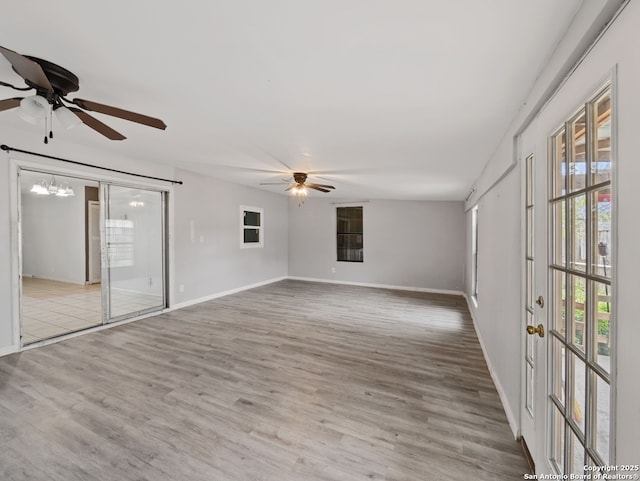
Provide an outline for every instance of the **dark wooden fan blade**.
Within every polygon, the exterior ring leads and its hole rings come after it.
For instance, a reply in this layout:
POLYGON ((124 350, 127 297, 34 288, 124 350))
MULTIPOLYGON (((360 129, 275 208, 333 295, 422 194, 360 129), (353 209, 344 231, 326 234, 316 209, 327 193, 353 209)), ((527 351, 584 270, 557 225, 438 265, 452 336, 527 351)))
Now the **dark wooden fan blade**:
POLYGON ((11 99, 7 99, 0 101, 0 111, 8 110, 14 108, 18 107, 22 98, 9 98, 11 99))
POLYGON ((68 107, 84 124, 98 132, 111 140, 122 140, 126 139, 126 137, 113 129, 82 110, 72 107, 68 107))
POLYGON ((53 88, 49 80, 40 65, 34 61, 16 52, 1 46, 0 47, 0 51, 11 64, 16 72, 23 78, 36 86, 49 91, 53 91, 53 88))
POLYGON ((73 103, 86 110, 93 111, 120 118, 148 126, 163 130, 166 129, 166 125, 162 120, 141 114, 110 106, 87 100, 77 98, 72 100, 73 103))
POLYGON ((315 183, 306 183, 305 185, 309 186, 310 187, 316 186, 317 187, 321 187, 327 189, 335 189, 335 187, 330 185, 319 184, 315 183))
POLYGON ((305 186, 312 189, 327 193, 331 191, 330 190, 317 186, 319 185, 306 183, 305 186))

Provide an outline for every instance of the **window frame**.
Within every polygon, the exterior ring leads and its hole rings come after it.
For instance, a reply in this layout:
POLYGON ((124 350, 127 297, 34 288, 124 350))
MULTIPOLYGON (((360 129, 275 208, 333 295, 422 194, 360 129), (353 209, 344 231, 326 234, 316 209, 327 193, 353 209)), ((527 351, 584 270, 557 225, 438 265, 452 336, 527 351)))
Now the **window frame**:
POLYGON ((471 244, 472 268, 472 298, 477 305, 479 289, 478 275, 478 235, 479 231, 478 226, 478 220, 479 206, 475 205, 471 211, 472 242, 471 244))
POLYGON ((264 248, 264 208, 242 205, 240 205, 239 216, 239 232, 240 236, 239 240, 240 244, 240 248, 244 249, 247 248, 264 248), (259 214, 260 221, 258 225, 245 225, 245 215, 247 212, 251 212, 259 214), (257 230, 259 239, 258 242, 245 242, 244 234, 246 229, 257 230))
POLYGON ((336 242, 336 262, 364 263, 364 205, 348 205, 346 206, 337 206, 335 210, 336 242), (361 232, 344 232, 339 230, 339 209, 355 209, 353 208, 360 209, 361 217, 360 222, 362 226, 361 232), (361 239, 360 248, 361 253, 359 259, 340 259, 340 244, 338 240, 341 235, 360 235, 361 239))

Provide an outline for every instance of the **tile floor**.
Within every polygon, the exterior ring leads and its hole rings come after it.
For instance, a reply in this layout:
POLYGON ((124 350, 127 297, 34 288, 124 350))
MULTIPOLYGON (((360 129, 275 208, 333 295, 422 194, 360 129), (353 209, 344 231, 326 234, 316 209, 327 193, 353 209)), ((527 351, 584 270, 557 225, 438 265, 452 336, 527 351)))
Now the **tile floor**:
POLYGON ((65 334, 101 324, 102 320, 101 307, 101 284, 82 285, 56 281, 24 277, 22 287, 22 324, 23 344, 28 344, 40 340, 65 334))
MULTIPOLYGON (((23 345, 96 326, 102 323, 101 284, 84 285, 27 277, 23 279, 22 302, 22 325, 23 345)), ((148 294, 116 289, 112 289, 112 315, 116 317, 149 309, 155 307, 162 306, 162 297, 148 294)))

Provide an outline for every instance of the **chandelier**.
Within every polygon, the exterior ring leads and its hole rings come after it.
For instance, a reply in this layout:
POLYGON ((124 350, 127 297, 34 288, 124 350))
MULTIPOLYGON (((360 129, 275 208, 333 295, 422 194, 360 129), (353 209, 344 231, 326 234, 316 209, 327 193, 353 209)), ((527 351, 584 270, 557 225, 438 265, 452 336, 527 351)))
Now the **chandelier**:
POLYGON ((53 176, 49 182, 44 179, 38 182, 34 183, 30 191, 38 195, 54 195, 58 197, 66 197, 76 195, 73 189, 66 180, 59 185, 53 176))

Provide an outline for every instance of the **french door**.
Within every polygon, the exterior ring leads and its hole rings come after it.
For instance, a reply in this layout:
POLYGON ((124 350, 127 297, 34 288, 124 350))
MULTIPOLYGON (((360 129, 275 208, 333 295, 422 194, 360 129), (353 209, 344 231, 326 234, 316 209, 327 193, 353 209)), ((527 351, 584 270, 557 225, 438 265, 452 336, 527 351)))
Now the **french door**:
POLYGON ((612 259, 615 229, 613 222, 612 171, 613 160, 611 135, 612 115, 611 88, 607 84, 565 119, 552 128, 542 123, 528 129, 520 139, 521 152, 526 153, 523 170, 525 235, 524 261, 525 287, 523 314, 526 323, 523 332, 523 380, 521 414, 522 434, 530 449, 538 472, 568 475, 589 474, 586 467, 612 464, 611 428, 612 356, 615 348, 611 334, 615 315, 612 279, 612 259))

